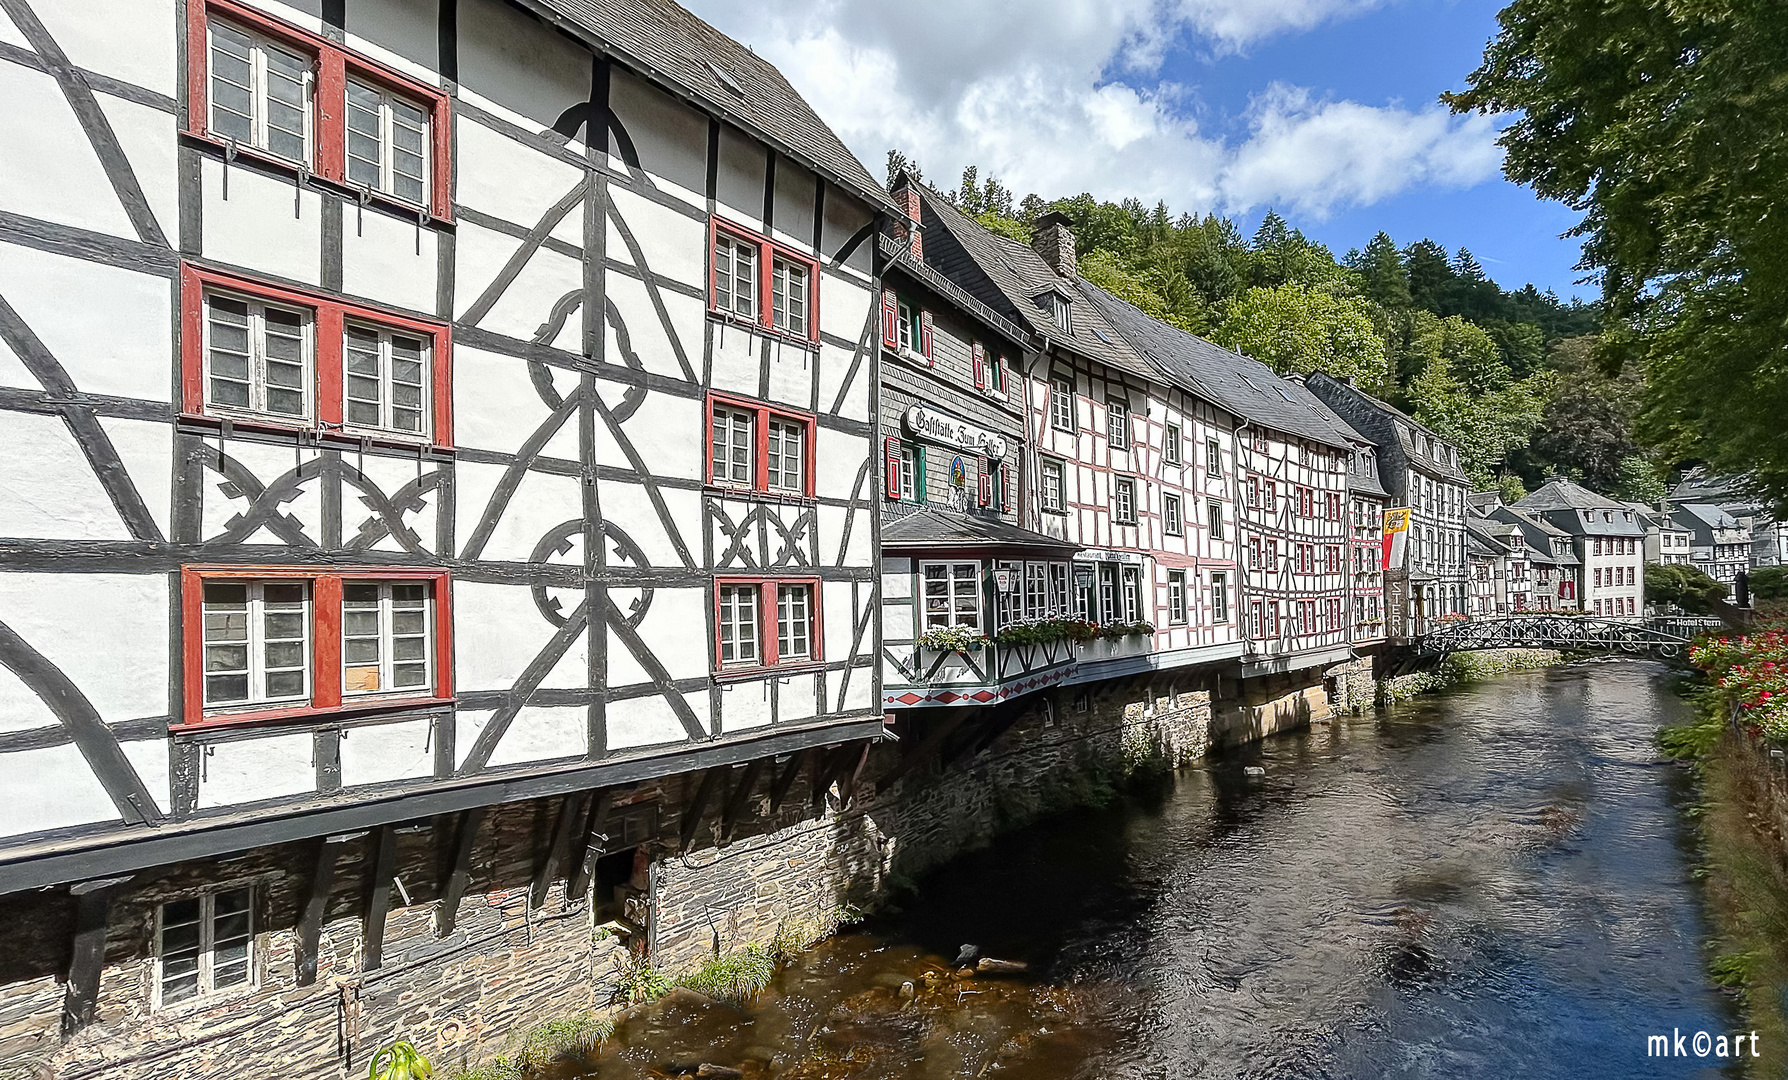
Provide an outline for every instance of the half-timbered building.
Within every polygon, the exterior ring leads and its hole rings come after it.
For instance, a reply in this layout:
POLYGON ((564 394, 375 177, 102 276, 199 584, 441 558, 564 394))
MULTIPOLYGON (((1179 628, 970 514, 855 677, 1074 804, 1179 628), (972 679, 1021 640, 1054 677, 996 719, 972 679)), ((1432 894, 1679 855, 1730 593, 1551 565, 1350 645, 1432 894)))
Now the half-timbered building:
POLYGON ((57 1075, 204 1075, 273 1054, 282 1075, 335 1075, 375 1040, 453 1022, 471 1047, 554 995, 589 996, 591 923, 608 921, 638 960, 699 957, 719 912, 753 933, 751 902, 789 915, 834 904, 816 876, 795 895, 690 899, 714 873, 671 854, 712 847, 766 811, 806 812, 883 731, 879 682, 876 224, 888 197, 773 67, 667 0, 131 0, 9 0, 0 7, 0 83, 9 111, 0 192, 0 787, 0 1061, 55 1059, 57 1075))
POLYGON ((1356 448, 1348 457, 1348 509, 1350 544, 1349 556, 1352 640, 1356 646, 1367 646, 1382 642, 1386 636, 1386 618, 1384 610, 1383 535, 1384 517, 1389 505, 1389 495, 1380 481, 1376 446, 1368 444, 1356 448))

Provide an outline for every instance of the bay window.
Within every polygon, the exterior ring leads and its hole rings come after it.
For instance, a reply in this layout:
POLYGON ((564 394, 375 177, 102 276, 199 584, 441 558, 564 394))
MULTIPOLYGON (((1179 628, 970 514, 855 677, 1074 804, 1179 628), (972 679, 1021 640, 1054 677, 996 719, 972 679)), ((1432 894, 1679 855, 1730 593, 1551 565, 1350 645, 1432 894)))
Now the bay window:
POLYGON ((981 563, 972 562, 930 562, 921 564, 922 606, 922 629, 959 626, 978 630, 982 628, 981 600, 980 593, 982 574, 981 563))

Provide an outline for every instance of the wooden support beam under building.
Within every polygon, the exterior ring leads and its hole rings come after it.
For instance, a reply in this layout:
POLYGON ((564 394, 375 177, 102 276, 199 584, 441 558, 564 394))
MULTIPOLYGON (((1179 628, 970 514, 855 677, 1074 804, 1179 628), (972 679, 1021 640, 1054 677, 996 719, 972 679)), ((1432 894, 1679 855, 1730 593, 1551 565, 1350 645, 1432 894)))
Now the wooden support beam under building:
POLYGON ((436 915, 436 931, 438 936, 444 937, 453 932, 456 923, 458 908, 469 884, 470 862, 478 831, 486 814, 486 808, 476 807, 459 813, 452 864, 440 891, 436 915))
POLYGON ((847 756, 854 752, 852 747, 849 743, 817 752, 813 760, 811 804, 816 811, 823 807, 826 793, 841 768, 847 756))
POLYGON ((561 801, 548 849, 539 861, 531 884, 529 898, 530 907, 539 908, 544 904, 547 892, 554 877, 554 868, 564 862, 571 840, 572 833, 579 818, 582 796, 574 794, 565 796, 561 801))
POLYGON ((760 758, 754 760, 745 766, 743 774, 735 787, 723 813, 721 828, 721 843, 729 841, 737 824, 738 818, 749 798, 764 767, 766 759, 760 758))
POLYGON ((80 883, 70 887, 70 893, 77 900, 77 915, 61 1018, 61 1035, 65 1040, 93 1022, 104 963, 110 905, 116 888, 128 881, 128 876, 80 883))
POLYGON ((770 809, 773 814, 779 810, 801 768, 810 752, 804 749, 793 752, 784 766, 781 774, 773 781, 770 798, 770 809))
POLYGON ((882 785, 891 784, 922 763, 932 752, 937 750, 945 739, 980 710, 973 708, 962 708, 951 711, 946 717, 933 721, 935 726, 919 742, 903 755, 896 767, 879 781, 882 785))
POLYGON ((607 853, 608 837, 604 831, 611 799, 609 791, 605 789, 594 792, 581 834, 581 841, 575 862, 568 875, 568 898, 585 897, 590 887, 596 863, 601 856, 607 853))
POLYGON ((854 762, 847 758, 846 767, 841 776, 839 811, 848 810, 853 801, 864 773, 872 744, 871 740, 864 740, 854 762))
POLYGON ((317 841, 317 854, 307 899, 296 929, 295 967, 297 986, 313 985, 317 979, 321 930, 327 915, 327 909, 335 878, 335 869, 342 846, 342 841, 326 837, 317 841))
POLYGON ((684 818, 681 825, 678 852, 688 852, 703 813, 716 785, 720 783, 723 774, 729 767, 720 766, 706 770, 689 805, 684 811, 684 818))
POLYGON ((390 907, 390 897, 396 865, 396 826, 387 824, 371 833, 376 848, 373 860, 372 880, 365 908, 363 938, 363 972, 376 970, 382 965, 382 948, 385 925, 390 907))

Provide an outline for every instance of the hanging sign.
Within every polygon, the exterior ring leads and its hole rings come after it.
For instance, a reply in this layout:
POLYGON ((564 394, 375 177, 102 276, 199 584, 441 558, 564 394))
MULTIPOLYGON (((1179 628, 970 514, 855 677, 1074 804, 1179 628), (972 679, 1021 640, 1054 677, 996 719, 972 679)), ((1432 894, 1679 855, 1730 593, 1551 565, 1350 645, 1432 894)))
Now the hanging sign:
POLYGON ((997 590, 1002 594, 1011 591, 1016 573, 1010 568, 1001 567, 994 570, 993 575, 997 590))
POLYGON ((1381 559, 1381 569, 1387 570, 1404 565, 1406 560, 1407 539, 1411 510, 1407 508, 1392 508, 1385 511, 1384 517, 1381 559))
POLYGON ((907 410, 903 418, 904 427, 911 435, 981 454, 997 460, 1004 458, 1008 447, 1005 437, 922 405, 914 405, 907 410))

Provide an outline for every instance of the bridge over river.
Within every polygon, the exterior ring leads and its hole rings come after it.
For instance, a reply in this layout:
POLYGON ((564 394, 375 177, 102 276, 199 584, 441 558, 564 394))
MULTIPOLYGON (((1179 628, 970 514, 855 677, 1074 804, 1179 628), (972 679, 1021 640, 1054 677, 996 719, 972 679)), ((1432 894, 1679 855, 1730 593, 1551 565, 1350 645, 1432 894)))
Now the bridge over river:
POLYGON ((1725 629, 1727 624, 1719 617, 1665 616, 1635 621, 1549 612, 1536 612, 1477 619, 1441 625, 1394 651, 1393 669, 1399 672, 1433 666, 1456 652, 1502 649, 1554 649, 1576 652, 1623 653, 1673 659, 1685 656, 1689 642, 1700 635, 1725 629))

